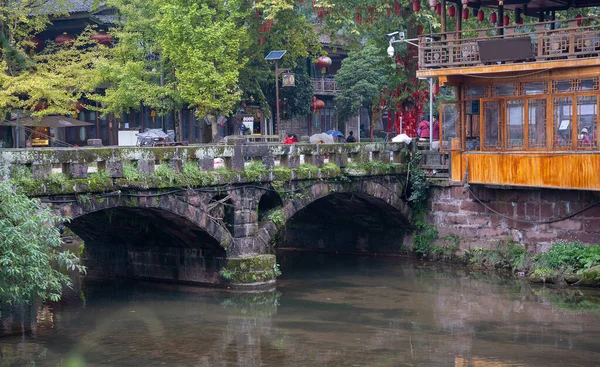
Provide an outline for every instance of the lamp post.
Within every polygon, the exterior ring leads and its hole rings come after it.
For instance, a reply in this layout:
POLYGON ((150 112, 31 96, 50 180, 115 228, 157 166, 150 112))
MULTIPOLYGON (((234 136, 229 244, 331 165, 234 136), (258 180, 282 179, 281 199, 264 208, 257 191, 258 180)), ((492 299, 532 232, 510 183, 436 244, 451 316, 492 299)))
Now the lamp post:
POLYGON ((278 62, 285 54, 288 50, 280 50, 278 51, 271 51, 265 58, 265 60, 270 61, 275 61, 275 87, 276 94, 275 98, 276 110, 276 120, 275 129, 274 133, 279 134, 280 119, 279 104, 279 86, 278 82, 279 74, 283 72, 287 72, 291 69, 278 69, 278 62))
MULTIPOLYGON (((418 48, 419 47, 418 43, 413 43, 418 40, 417 38, 407 39, 406 40, 404 32, 394 32, 386 35, 389 40, 389 45, 387 51, 389 57, 394 57, 395 51, 393 44, 396 43, 407 43, 414 46, 418 48)), ((432 150, 433 134, 433 78, 428 78, 429 82, 429 121, 430 125, 429 130, 429 150, 432 150)))

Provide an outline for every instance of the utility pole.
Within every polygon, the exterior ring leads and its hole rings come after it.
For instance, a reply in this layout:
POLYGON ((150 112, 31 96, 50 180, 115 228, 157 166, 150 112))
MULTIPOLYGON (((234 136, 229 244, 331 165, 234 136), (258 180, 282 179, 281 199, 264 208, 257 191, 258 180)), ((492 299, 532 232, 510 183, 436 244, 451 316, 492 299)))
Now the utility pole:
POLYGON ((276 117, 275 134, 279 134, 280 118, 279 94, 279 86, 278 79, 279 77, 278 60, 275 60, 275 74, 276 78, 275 82, 276 90, 276 117))

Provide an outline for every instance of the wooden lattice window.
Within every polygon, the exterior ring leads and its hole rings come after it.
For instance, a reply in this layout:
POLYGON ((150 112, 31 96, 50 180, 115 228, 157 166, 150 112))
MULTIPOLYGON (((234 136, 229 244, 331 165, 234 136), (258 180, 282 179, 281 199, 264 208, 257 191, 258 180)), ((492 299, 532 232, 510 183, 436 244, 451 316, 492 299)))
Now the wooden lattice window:
POLYGON ((554 98, 554 138, 553 147, 557 149, 572 149, 572 138, 573 106, 573 99, 570 97, 554 98))
POLYGON ((523 99, 516 99, 514 100, 507 100, 505 104, 505 109, 506 123, 505 127, 506 131, 506 149, 520 149, 524 147, 525 123, 525 108, 523 99))
POLYGON ((597 77, 593 78, 580 79, 578 85, 578 91, 598 91, 599 89, 599 79, 600 78, 597 77))
POLYGON ((485 85, 473 85, 469 86, 465 86, 464 91, 465 95, 465 99, 473 99, 488 98, 489 96, 489 86, 485 85))
POLYGON ((481 127, 482 125, 482 141, 483 149, 488 150, 493 150, 500 149, 502 146, 501 134, 502 108, 501 110, 502 100, 484 100, 482 106, 482 111, 483 113, 481 127))
POLYGON ((597 96, 577 96, 577 147, 581 149, 594 149, 598 147, 597 120, 598 111, 597 110, 598 100, 597 96))
POLYGON ((461 110, 459 103, 445 103, 441 105, 441 146, 442 150, 463 150, 462 137, 461 110))
POLYGON ((523 95, 539 95, 548 94, 548 83, 546 82, 522 82, 524 83, 520 83, 520 94, 523 95))
POLYGON ((528 101, 528 147, 532 149, 537 149, 546 148, 546 105, 547 107, 546 99, 532 99, 528 101))
POLYGON ((578 84, 577 79, 568 79, 566 80, 556 80, 552 81, 552 92, 555 93, 570 93, 576 91, 578 87, 577 86, 578 84))
POLYGON ((493 86, 493 96, 513 96, 517 95, 518 89, 518 83, 500 83, 502 84, 497 84, 493 86))

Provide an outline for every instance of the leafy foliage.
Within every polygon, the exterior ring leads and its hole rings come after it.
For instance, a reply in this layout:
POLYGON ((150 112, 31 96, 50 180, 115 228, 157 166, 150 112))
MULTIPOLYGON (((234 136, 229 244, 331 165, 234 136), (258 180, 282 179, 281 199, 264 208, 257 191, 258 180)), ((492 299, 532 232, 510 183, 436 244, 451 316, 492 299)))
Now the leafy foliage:
POLYGON ((535 267, 555 269, 568 269, 572 271, 587 269, 600 264, 600 246, 585 246, 580 243, 570 241, 560 240, 555 243, 548 251, 535 256, 533 260, 535 267))
POLYGON ((336 97, 336 107, 341 121, 345 121, 349 118, 357 113, 359 107, 366 107, 371 111, 373 103, 377 103, 379 96, 386 84, 386 77, 389 67, 385 63, 385 57, 381 49, 372 44, 368 43, 361 50, 350 52, 347 57, 342 62, 342 66, 335 77, 337 85, 341 91, 336 97))
POLYGON ((27 111, 31 115, 37 117, 54 114, 67 115, 75 113, 78 101, 85 95, 91 95, 101 82, 100 75, 96 66, 106 57, 107 48, 94 42, 90 37, 93 31, 92 27, 87 29, 71 43, 66 43, 62 46, 47 46, 43 52, 26 58, 26 62, 20 70, 13 72, 6 61, 0 62, 0 109, 5 113, 10 112, 15 109, 27 111))
POLYGON ((85 271, 84 267, 77 264, 75 255, 69 251, 60 251, 61 243, 60 234, 56 225, 66 219, 52 213, 50 209, 42 207, 39 200, 31 199, 17 192, 12 182, 3 180, 0 184, 0 301, 12 304, 28 303, 37 298, 44 300, 58 301, 62 293, 63 286, 70 285, 69 276, 52 267, 54 262, 60 269, 85 271))

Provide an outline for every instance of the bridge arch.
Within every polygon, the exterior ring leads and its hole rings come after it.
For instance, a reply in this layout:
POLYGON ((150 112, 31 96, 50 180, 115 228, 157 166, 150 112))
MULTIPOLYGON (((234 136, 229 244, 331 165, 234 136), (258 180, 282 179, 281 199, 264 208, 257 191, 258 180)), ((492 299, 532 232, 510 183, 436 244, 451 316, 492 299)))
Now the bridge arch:
POLYGON ((58 208, 61 214, 73 218, 66 226, 84 240, 85 246, 83 257, 90 274, 104 277, 111 276, 127 278, 213 284, 222 282, 219 272, 226 263, 228 256, 228 246, 233 243, 231 235, 223 223, 206 214, 206 208, 210 204, 209 197, 179 197, 172 195, 155 196, 151 195, 98 197, 62 205, 58 208))
POLYGON ((327 237, 336 237, 339 242, 345 237, 340 231, 343 227, 356 235, 362 227, 364 236, 357 236, 355 246, 349 250, 373 252, 385 251, 380 247, 367 242, 393 240, 396 247, 404 244, 404 235, 412 230, 412 210, 403 198, 404 186, 402 179, 391 177, 347 182, 316 182, 305 190, 299 190, 295 195, 288 195, 277 215, 261 224, 257 237, 262 246, 271 246, 275 240, 284 245, 292 241, 297 241, 299 236, 289 236, 290 230, 295 227, 301 231, 307 242, 315 243, 315 248, 324 248, 324 243, 319 243, 319 239, 327 241, 327 237), (379 230, 381 235, 375 237, 374 230, 379 230), (327 231, 327 226, 331 226, 331 231, 327 231), (337 235, 332 235, 332 231, 337 231, 337 235), (390 238, 396 234, 398 238, 390 238))
POLYGON ((152 194, 129 195, 89 198, 59 205, 58 210, 62 216, 67 216, 74 220, 85 215, 110 209, 151 209, 172 218, 180 218, 193 224, 216 240, 222 246, 226 248, 233 243, 231 234, 223 223, 215 219, 211 215, 207 215, 207 206, 216 195, 195 195, 191 197, 168 195, 156 196, 152 194))

